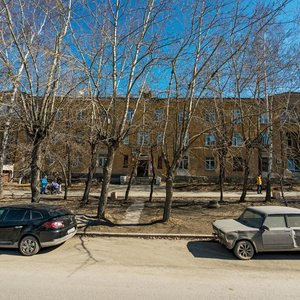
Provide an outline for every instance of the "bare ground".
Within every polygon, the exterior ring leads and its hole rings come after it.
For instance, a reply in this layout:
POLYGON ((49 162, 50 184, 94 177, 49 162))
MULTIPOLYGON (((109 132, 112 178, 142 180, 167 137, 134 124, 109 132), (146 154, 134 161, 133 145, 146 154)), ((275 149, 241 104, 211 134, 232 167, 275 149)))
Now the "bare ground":
MULTIPOLYGON (((90 198, 90 203, 82 208, 79 197, 73 197, 66 200, 50 195, 41 200, 42 203, 62 205, 69 208, 78 216, 79 226, 84 230, 88 232, 130 233, 152 233, 195 234, 212 234, 212 229, 211 224, 215 219, 234 218, 240 215, 244 208, 253 205, 285 205, 281 202, 275 202, 267 203, 260 201, 251 201, 243 203, 239 203, 234 200, 229 200, 221 204, 220 208, 214 209, 207 207, 208 200, 204 199, 197 200, 181 199, 176 199, 173 203, 171 217, 168 223, 161 223, 163 212, 164 199, 154 199, 153 202, 146 202, 140 217, 138 224, 133 224, 127 223, 125 218, 128 207, 134 203, 133 200, 126 202, 122 200, 108 201, 106 213, 106 219, 100 221, 96 219, 98 199, 94 198, 90 198)), ((2 206, 9 204, 28 203, 30 199, 1 199, 0 204, 2 206)), ((295 200, 291 199, 288 205, 300 208, 300 203, 295 200)), ((134 201, 147 201, 146 199, 140 198, 134 201)))

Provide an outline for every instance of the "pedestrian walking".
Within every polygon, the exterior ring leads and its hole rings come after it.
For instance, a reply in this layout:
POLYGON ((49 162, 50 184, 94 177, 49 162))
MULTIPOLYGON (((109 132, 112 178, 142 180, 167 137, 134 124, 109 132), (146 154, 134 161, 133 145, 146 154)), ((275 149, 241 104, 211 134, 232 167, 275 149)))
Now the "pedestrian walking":
POLYGON ((257 190, 257 194, 262 194, 262 179, 261 174, 258 174, 257 178, 256 179, 257 190))
POLYGON ((46 194, 46 190, 48 182, 47 177, 48 176, 44 176, 41 180, 41 194, 46 194))

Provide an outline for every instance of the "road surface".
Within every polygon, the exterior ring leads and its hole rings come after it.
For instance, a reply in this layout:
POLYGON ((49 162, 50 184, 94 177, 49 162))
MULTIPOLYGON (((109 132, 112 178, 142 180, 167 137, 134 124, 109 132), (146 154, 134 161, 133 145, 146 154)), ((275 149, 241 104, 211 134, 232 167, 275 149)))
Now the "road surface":
POLYGON ((217 243, 213 242, 190 241, 184 240, 150 240, 123 238, 82 238, 76 237, 59 247, 42 250, 38 255, 31 257, 23 257, 15 250, 0 249, 0 299, 57 299, 61 300, 70 299, 191 299, 300 299, 300 253, 282 254, 260 254, 250 261, 239 261, 232 254, 217 243))

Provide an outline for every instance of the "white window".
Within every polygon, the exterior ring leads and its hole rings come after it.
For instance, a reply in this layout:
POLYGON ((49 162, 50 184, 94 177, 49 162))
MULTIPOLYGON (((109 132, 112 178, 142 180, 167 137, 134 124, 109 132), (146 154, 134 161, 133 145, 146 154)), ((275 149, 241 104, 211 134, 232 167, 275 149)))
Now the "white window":
POLYGON ((78 154, 76 155, 73 163, 73 166, 80 166, 82 162, 82 155, 80 153, 76 153, 78 154))
POLYGON ((61 120, 62 116, 62 111, 61 110, 57 110, 55 114, 55 120, 58 120, 56 121, 61 120))
POLYGON ((149 145, 150 143, 150 136, 148 132, 139 132, 137 138, 137 144, 140 145, 149 145))
POLYGON ((216 143, 216 138, 215 134, 206 134, 205 137, 205 146, 214 146, 216 143))
POLYGON ((105 111, 103 111, 101 115, 101 123, 104 124, 110 124, 111 122, 111 118, 109 113, 105 111))
POLYGON ((189 115, 188 111, 180 110, 178 117, 179 119, 179 123, 182 124, 185 117, 185 121, 187 121, 189 116, 189 115))
POLYGON ((155 117, 155 121, 158 121, 159 122, 163 120, 164 113, 163 109, 156 109, 154 113, 155 117))
POLYGON ((77 116, 77 120, 83 120, 85 116, 85 112, 83 111, 79 111, 81 112, 78 112, 77 116))
POLYGON ((98 158, 98 167, 103 168, 107 160, 107 157, 103 155, 100 155, 98 158))
POLYGON ((269 145, 270 141, 269 135, 267 133, 263 133, 261 134, 262 144, 265 145, 269 145))
POLYGON ((9 109, 8 105, 4 104, 0 104, 0 114, 3 115, 7 114, 9 110, 9 109))
POLYGON ((158 133, 156 137, 156 141, 157 145, 161 145, 163 141, 163 133, 158 133))
POLYGON ((243 139, 241 134, 239 133, 234 133, 232 139, 232 145, 237 147, 242 146, 243 142, 243 139))
POLYGON ((300 164, 299 160, 293 158, 289 158, 288 161, 288 170, 292 171, 293 172, 300 172, 300 164))
POLYGON ((187 132, 184 139, 184 146, 187 146, 189 143, 189 133, 187 132))
POLYGON ((129 143, 129 134, 127 133, 124 137, 122 141, 122 142, 124 145, 128 145, 129 143))
POLYGON ((233 115, 233 123, 236 124, 241 124, 241 112, 238 108, 237 110, 234 110, 232 111, 233 115))
POLYGON ((189 166, 189 160, 188 156, 183 156, 181 162, 180 160, 179 169, 183 169, 188 170, 189 166))
POLYGON ((75 140, 77 144, 82 144, 83 142, 83 134, 81 133, 77 133, 75 137, 75 140))
POLYGON ((127 122, 131 122, 132 121, 134 112, 132 108, 131 110, 130 107, 127 112, 126 119, 127 122))
POLYGON ((206 157, 205 162, 205 169, 208 170, 215 170, 215 162, 214 157, 206 157))
POLYGON ((260 124, 268 124, 269 122, 268 113, 262 113, 260 116, 260 124))
POLYGON ((215 123, 216 121, 216 114, 215 110, 205 110, 205 121, 209 123, 215 123))

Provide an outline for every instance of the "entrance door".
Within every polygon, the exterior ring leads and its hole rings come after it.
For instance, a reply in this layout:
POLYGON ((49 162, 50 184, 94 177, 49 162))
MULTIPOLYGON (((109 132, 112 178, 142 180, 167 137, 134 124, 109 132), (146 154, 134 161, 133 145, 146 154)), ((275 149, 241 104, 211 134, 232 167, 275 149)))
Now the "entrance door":
POLYGON ((148 177, 148 160, 140 160, 138 161, 137 172, 137 177, 148 177))

